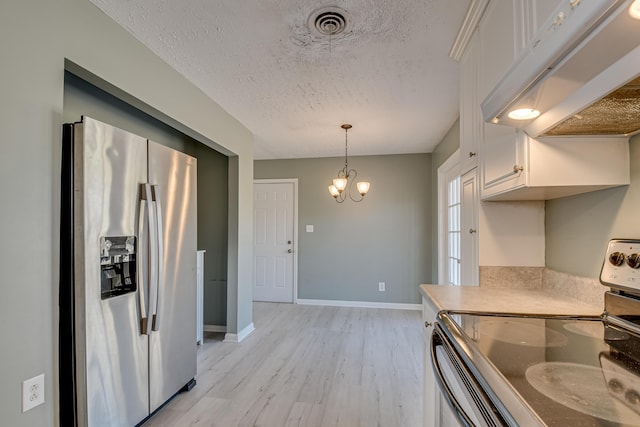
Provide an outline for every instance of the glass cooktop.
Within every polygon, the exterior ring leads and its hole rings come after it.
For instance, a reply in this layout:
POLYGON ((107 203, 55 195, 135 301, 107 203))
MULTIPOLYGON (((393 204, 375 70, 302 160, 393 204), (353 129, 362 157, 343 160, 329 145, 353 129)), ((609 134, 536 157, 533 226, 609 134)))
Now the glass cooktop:
POLYGON ((613 326, 605 325, 600 318, 554 317, 520 317, 505 315, 449 313, 443 315, 453 321, 449 329, 456 328, 454 344, 459 353, 466 355, 471 370, 485 386, 489 387, 502 403, 517 400, 530 407, 547 426, 640 426, 640 337, 613 326))

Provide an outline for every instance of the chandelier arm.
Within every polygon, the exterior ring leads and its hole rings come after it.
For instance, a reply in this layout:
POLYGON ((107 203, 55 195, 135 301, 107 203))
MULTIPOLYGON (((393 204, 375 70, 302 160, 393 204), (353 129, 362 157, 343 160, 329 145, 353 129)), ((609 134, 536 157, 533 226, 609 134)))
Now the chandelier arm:
POLYGON ((352 169, 348 171, 348 173, 351 178, 352 175, 352 179, 349 180, 348 185, 346 191, 347 192, 350 199, 355 202, 361 202, 364 198, 365 197, 361 195, 359 199, 355 199, 352 194, 351 189, 354 183, 355 181, 356 183, 357 171, 354 169, 352 169))

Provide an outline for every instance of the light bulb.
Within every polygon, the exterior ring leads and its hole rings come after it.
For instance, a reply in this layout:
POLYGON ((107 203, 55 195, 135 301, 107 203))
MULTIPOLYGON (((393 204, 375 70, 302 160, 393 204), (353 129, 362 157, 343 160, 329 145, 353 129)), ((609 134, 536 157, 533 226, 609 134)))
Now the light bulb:
POLYGON ((347 179, 345 178, 335 178, 337 179, 333 179, 333 184, 338 191, 338 192, 342 192, 346 187, 347 183, 347 179))
POLYGON ((522 108, 520 109, 513 110, 508 113, 508 117, 515 120, 527 120, 532 119, 537 117, 541 114, 538 110, 530 108, 522 108))
POLYGON ((358 182, 357 185, 358 192, 363 196, 368 192, 370 187, 370 183, 368 182, 358 182))
POLYGON ((634 19, 640 20, 640 0, 635 0, 630 6, 628 10, 629 15, 634 19))

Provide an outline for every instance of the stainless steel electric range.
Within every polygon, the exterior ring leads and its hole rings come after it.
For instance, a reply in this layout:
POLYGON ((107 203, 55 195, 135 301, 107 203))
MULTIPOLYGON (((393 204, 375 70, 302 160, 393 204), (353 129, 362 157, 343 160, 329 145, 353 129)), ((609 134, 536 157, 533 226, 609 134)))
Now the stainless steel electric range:
POLYGON ((463 426, 640 426, 640 240, 616 239, 609 243, 600 277, 601 284, 611 289, 605 293, 605 306, 603 315, 596 317, 460 312, 439 312, 431 343, 433 366, 442 392, 463 426))

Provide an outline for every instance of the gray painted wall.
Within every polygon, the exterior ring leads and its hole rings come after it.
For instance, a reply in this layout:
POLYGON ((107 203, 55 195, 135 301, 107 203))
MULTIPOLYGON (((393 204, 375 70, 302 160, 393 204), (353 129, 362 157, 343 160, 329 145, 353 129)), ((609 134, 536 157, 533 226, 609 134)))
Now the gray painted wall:
POLYGON ((608 240, 612 238, 640 238, 640 223, 639 219, 640 205, 640 134, 630 140, 631 178, 631 185, 553 200, 546 201, 546 263, 549 268, 559 271, 586 277, 598 278, 608 240))
POLYGON ((198 207, 198 249, 205 249, 204 319, 206 324, 226 325, 227 252, 228 170, 228 158, 220 153, 150 116, 70 73, 66 71, 65 78, 63 121, 68 122, 78 121, 83 114, 142 136, 188 154, 198 159, 198 207))
POLYGON ((255 179, 280 178, 298 178, 299 205, 298 250, 298 298, 305 299, 340 300, 403 303, 420 303, 418 285, 430 281, 432 273, 431 217, 432 213, 431 154, 350 157, 349 165, 358 171, 358 179, 371 181, 371 189, 362 203, 347 201, 338 205, 326 189, 344 163, 344 158, 334 158, 255 161, 255 179), (386 282, 386 292, 378 292, 379 281, 386 282), (305 233, 306 224, 314 225, 314 233, 305 233))
POLYGON ((251 311, 253 211, 253 137, 250 131, 110 19, 87 0, 24 0, 3 2, 0 23, 2 74, 0 81, 0 135, 3 153, 0 157, 0 239, 4 243, 0 262, 3 294, 0 300, 0 336, 3 342, 0 357, 0 410, 2 425, 44 427, 56 425, 57 305, 60 145, 63 105, 65 58, 130 96, 126 101, 183 132, 232 157, 234 168, 229 171, 229 186, 238 190, 230 196, 235 205, 229 207, 229 246, 235 250, 228 263, 229 290, 237 304, 228 313, 228 327, 233 332, 251 323, 251 311), (45 404, 21 414, 21 382, 40 373, 45 373, 45 404))
POLYGON ((432 235, 435 237, 432 240, 432 272, 431 283, 438 283, 438 250, 439 250, 437 238, 438 234, 438 190, 437 173, 438 169, 460 146, 460 127, 458 118, 443 139, 436 147, 432 153, 432 171, 431 175, 432 191, 432 197, 431 202, 433 207, 432 216, 432 235))

